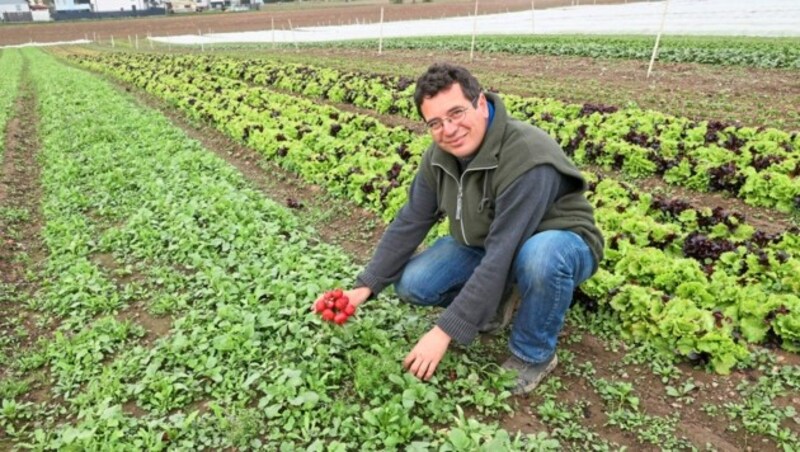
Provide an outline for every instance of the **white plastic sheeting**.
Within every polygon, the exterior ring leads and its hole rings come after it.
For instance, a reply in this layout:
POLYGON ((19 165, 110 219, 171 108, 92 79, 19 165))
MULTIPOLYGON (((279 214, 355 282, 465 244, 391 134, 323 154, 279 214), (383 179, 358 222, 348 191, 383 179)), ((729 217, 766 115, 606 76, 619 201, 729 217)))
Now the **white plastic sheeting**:
POLYGON ((67 41, 47 42, 43 43, 37 42, 32 41, 28 43, 13 45, 0 46, 0 49, 5 48, 12 48, 35 47, 67 45, 89 44, 93 41, 89 40, 81 39, 82 40, 67 41))
MULTIPOLYGON (((477 34, 645 34, 657 34, 664 9, 663 2, 642 2, 614 5, 591 5, 487 15, 478 15, 476 30, 477 34)), ((664 34, 699 35, 800 36, 800 0, 670 0, 664 34)), ((380 23, 312 27, 272 30, 268 20, 264 31, 163 37, 153 39, 160 42, 178 44, 251 43, 299 43, 361 39, 377 39, 381 34, 380 23)), ((382 33, 383 38, 401 37, 471 35, 475 18, 468 16, 428 20, 384 22, 382 33)), ((376 18, 380 12, 376 6, 376 18)))

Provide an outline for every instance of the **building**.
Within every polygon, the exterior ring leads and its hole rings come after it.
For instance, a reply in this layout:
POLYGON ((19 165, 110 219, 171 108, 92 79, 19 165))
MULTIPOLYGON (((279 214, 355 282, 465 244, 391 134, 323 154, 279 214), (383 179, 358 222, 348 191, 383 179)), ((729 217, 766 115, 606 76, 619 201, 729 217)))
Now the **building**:
POLYGON ((30 8, 26 0, 0 0, 0 22, 24 22, 33 20, 30 8))
POLYGON ((52 20, 49 7, 43 3, 31 3, 29 6, 31 10, 32 20, 35 22, 44 22, 52 20))
POLYGON ((30 13, 30 9, 27 0, 0 0, 0 15, 6 13, 30 13))
POLYGON ((92 0, 92 12, 107 12, 130 11, 140 11, 145 10, 149 7, 145 0, 92 0))
POLYGON ((91 0, 53 0, 53 6, 56 11, 91 11, 91 0))
POLYGON ((53 8, 57 11, 92 11, 92 2, 88 0, 53 0, 53 8))

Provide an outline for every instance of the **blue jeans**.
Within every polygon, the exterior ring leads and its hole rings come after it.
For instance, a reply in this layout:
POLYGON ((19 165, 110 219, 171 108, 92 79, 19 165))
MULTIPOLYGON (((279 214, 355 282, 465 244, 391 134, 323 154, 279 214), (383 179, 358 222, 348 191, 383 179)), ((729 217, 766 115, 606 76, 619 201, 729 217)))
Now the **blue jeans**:
MULTIPOLYGON (((514 318, 509 345, 510 351, 521 360, 531 363, 540 363, 549 360, 555 352, 558 335, 561 329, 575 289, 593 274, 594 258, 587 244, 579 235, 570 231, 551 230, 535 234, 525 242, 512 264, 513 281, 517 286, 522 298, 520 306, 514 318)), ((434 245, 411 259, 404 270, 400 279, 395 285, 396 292, 401 299, 416 305, 445 307, 449 305, 470 277, 485 254, 484 249, 464 246, 448 236, 436 241, 434 245)))

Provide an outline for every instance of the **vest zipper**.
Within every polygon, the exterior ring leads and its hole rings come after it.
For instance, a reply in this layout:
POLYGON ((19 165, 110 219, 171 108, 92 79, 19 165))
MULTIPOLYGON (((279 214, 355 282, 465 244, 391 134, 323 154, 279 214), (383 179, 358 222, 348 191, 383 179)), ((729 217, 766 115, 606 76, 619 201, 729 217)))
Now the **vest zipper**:
POLYGON ((480 168, 471 168, 467 169, 462 173, 460 178, 456 177, 440 164, 436 163, 432 165, 440 168, 449 176, 454 179, 458 187, 458 191, 456 203, 456 211, 455 218, 459 223, 462 235, 465 245, 471 246, 466 236, 464 222, 462 216, 463 178, 468 172, 481 171, 485 171, 491 169, 496 169, 498 165, 480 168))
POLYGON ((458 185, 457 206, 456 204, 456 215, 455 213, 456 220, 461 220, 462 200, 463 195, 462 184, 463 183, 459 182, 458 185))

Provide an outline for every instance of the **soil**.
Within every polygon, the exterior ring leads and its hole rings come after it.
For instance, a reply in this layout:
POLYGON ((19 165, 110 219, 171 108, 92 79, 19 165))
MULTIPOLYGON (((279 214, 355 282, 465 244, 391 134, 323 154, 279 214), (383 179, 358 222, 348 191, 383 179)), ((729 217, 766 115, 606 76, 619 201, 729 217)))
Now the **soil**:
MULTIPOLYGON (((29 279, 25 272, 36 267, 44 258, 44 248, 40 235, 43 222, 40 206, 41 188, 39 176, 40 170, 37 158, 40 147, 37 134, 38 124, 35 95, 31 86, 26 80, 19 85, 19 96, 14 105, 13 114, 6 125, 4 151, 0 176, 0 283, 3 287, 0 293, 0 312, 4 313, 3 320, 19 316, 19 321, 8 322, 0 321, 0 337, 16 337, 15 331, 21 327, 28 334, 15 342, 14 347, 27 347, 46 331, 36 325, 36 315, 20 305, 38 288, 36 282, 29 279), (26 212, 25 216, 17 215, 11 212, 26 212), (16 295, 8 298, 6 293, 16 295)), ((23 80, 27 72, 27 63, 23 68, 23 80)), ((0 378, 5 373, 0 365, 0 378)))
MULTIPOLYGON (((116 316, 117 321, 130 321, 143 327, 146 335, 138 341, 144 346, 149 346, 157 339, 166 335, 169 331, 173 320, 171 316, 155 316, 148 311, 146 300, 135 300, 119 312, 116 316)), ((91 260, 100 267, 103 271, 117 286, 120 292, 124 292, 124 286, 134 283, 142 282, 146 278, 141 274, 135 271, 121 276, 117 272, 121 267, 112 254, 106 253, 97 253, 91 256, 91 260)))
MULTIPOLYGON (((0 354, 10 357, 33 346, 41 338, 50 337, 58 325, 58 321, 44 321, 40 314, 26 307, 26 303, 39 288, 39 281, 29 276, 33 271, 41 267, 46 257, 46 249, 41 236, 41 231, 44 221, 41 209, 42 189, 40 181, 40 167, 38 160, 41 147, 38 134, 39 120, 36 108, 36 96, 29 80, 27 60, 23 67, 18 97, 13 107, 13 113, 5 128, 5 146, 0 175, 0 314, 0 354), (28 213, 24 216, 9 215, 10 210, 28 213)), ((60 398, 52 395, 48 375, 50 370, 44 369, 34 377, 26 379, 32 389, 21 397, 21 402, 60 404, 60 398)), ((4 430, 0 428, 0 449, 4 450, 13 448, 4 430)), ((9 366, 0 365, 0 381, 9 377, 9 366)))

